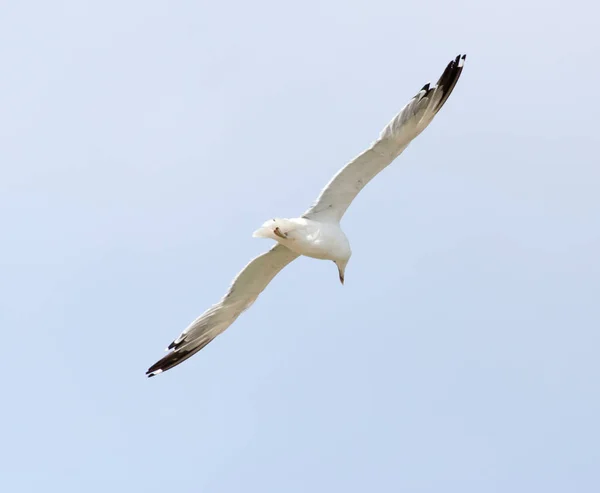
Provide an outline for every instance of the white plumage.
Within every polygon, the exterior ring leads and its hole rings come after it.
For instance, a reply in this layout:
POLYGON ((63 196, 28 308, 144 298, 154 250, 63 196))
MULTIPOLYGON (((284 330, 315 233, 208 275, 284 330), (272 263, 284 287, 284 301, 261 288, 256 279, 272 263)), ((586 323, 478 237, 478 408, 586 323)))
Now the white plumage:
POLYGON ((278 242, 273 248, 255 258, 237 275, 224 297, 195 320, 168 347, 168 354, 148 369, 147 376, 153 376, 174 367, 197 352, 230 326, 242 312, 251 306, 258 296, 282 269, 300 255, 333 261, 337 265, 340 281, 344 283, 344 272, 351 255, 350 245, 340 226, 340 220, 356 196, 366 184, 403 152, 410 142, 426 128, 448 98, 461 74, 466 55, 459 55, 449 63, 436 85, 426 84, 404 107, 383 130, 377 140, 366 150, 350 162, 335 175, 322 191, 314 204, 299 218, 278 218, 267 221, 252 236, 274 239, 278 242))

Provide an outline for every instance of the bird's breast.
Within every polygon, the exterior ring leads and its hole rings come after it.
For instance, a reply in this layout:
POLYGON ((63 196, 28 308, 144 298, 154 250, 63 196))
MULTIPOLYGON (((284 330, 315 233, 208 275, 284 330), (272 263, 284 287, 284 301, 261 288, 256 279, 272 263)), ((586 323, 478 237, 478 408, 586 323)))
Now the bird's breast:
POLYGON ((335 224, 322 223, 311 220, 303 219, 299 227, 289 232, 288 236, 285 241, 278 240, 292 250, 302 255, 319 259, 334 260, 344 257, 346 253, 350 249, 348 240, 339 226, 335 224))

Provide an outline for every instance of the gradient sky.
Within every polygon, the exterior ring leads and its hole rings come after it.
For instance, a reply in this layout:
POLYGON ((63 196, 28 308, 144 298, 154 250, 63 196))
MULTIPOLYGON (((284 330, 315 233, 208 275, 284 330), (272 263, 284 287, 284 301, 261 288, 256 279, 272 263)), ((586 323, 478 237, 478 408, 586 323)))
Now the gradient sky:
POLYGON ((284 492, 600 492, 600 200, 598 7, 592 1, 346 1, 53 1, 1 2, 0 7, 0 225, 0 323, 3 330, 3 403, 0 407, 0 490, 13 493, 178 492, 255 493, 284 492), (466 68, 451 98, 429 128, 359 195, 342 222, 354 251, 342 288, 334 264, 303 258, 284 269, 250 310, 197 356, 164 375, 148 380, 143 374, 187 324, 221 296, 240 267, 271 244, 250 235, 265 219, 300 215, 339 168, 369 145, 386 123, 425 82, 437 80, 450 58, 466 51, 466 68))

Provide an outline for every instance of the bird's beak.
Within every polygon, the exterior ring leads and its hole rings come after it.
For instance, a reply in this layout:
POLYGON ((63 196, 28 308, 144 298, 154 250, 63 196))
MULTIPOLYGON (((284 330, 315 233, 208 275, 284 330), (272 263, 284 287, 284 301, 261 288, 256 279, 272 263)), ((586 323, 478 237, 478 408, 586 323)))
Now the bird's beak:
POLYGON ((342 285, 344 284, 344 271, 340 268, 338 266, 339 275, 339 279, 342 285))

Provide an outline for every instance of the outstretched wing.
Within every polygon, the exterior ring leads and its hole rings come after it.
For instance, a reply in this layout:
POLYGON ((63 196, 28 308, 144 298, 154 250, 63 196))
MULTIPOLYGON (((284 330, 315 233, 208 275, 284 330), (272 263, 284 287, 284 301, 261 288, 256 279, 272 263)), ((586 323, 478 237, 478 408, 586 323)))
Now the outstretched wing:
POLYGON ((287 265, 299 256, 281 244, 277 244, 273 248, 250 261, 236 277, 224 297, 195 320, 168 347, 169 353, 149 368, 146 374, 150 377, 172 368, 184 361, 203 348, 217 336, 228 328, 244 310, 250 307, 274 277, 287 265))
POLYGON ((302 216, 309 219, 339 221, 355 197, 370 180, 398 157, 411 141, 425 129, 449 97, 461 74, 466 55, 459 55, 450 62, 436 84, 432 88, 428 82, 406 105, 384 129, 377 140, 365 151, 340 170, 325 187, 314 204, 302 216))

